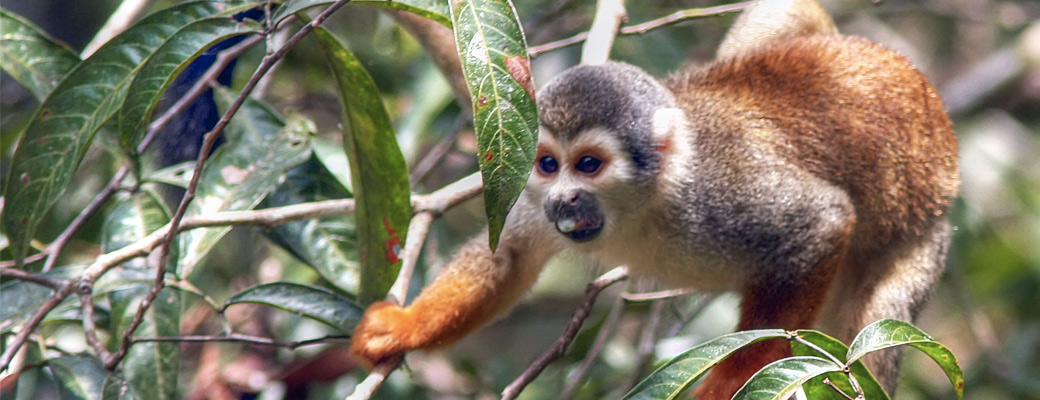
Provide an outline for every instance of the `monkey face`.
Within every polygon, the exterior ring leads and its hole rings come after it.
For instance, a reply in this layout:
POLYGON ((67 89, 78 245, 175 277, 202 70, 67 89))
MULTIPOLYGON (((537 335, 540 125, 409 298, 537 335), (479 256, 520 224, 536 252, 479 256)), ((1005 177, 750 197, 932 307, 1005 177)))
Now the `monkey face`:
POLYGON ((536 192, 541 201, 545 216, 555 227, 557 231, 577 243, 591 242, 610 233, 616 224, 617 216, 624 212, 636 192, 628 181, 632 179, 629 157, 625 157, 623 146, 613 133, 606 129, 600 128, 589 129, 571 140, 560 140, 543 127, 531 181, 528 187, 536 192))

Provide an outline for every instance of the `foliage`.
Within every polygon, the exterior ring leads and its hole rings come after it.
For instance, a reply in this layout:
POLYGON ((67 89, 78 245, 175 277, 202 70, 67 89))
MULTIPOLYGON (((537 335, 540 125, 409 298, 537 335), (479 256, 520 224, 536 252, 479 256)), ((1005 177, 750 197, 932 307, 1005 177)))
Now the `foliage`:
MULTIPOLYGON (((484 208, 492 246, 531 169, 537 130, 533 75, 575 63, 575 47, 546 53, 532 71, 527 45, 566 37, 587 27, 595 2, 479 0, 353 1, 297 44, 285 40, 336 2, 331 0, 209 1, 154 8, 92 54, 82 56, 56 38, 55 27, 0 8, 0 66, 4 73, 2 140, 3 193, 0 240, 0 327, 5 373, 2 396, 122 399, 194 398, 208 391, 309 393, 310 398, 342 398, 344 382, 355 382, 366 374, 339 352, 367 303, 384 298, 401 269, 417 197, 478 169, 485 185, 484 208), (454 104, 436 65, 392 16, 403 10, 451 30, 471 99, 454 104), (196 160, 168 165, 169 143, 195 148, 219 122, 206 111, 228 113, 215 150, 196 160), (164 239, 188 187, 192 197, 183 210, 187 229, 174 234, 165 253, 164 239), (277 54, 282 64, 270 73, 250 77, 252 69, 277 54), (202 88, 194 102, 177 103, 193 87, 202 88), (228 79, 196 82, 210 69, 228 79), (218 56, 233 53, 237 61, 224 65, 218 56)), ((635 351, 633 333, 611 335, 609 317, 582 332, 572 352, 525 391, 533 398, 671 398, 684 396, 710 368, 738 349, 765 339, 790 340, 794 357, 766 366, 738 394, 738 398, 785 398, 799 386, 812 398, 832 398, 839 389, 847 396, 888 397, 860 360, 865 354, 893 347, 912 347, 941 367, 908 363, 909 383, 899 390, 918 398, 963 397, 1018 398, 1037 393, 1040 284, 1040 200, 1038 96, 1008 83, 993 86, 952 66, 1000 61, 1038 35, 1035 5, 989 1, 1002 22, 987 29, 988 47, 957 35, 944 39, 934 32, 980 29, 929 5, 912 3, 914 14, 839 8, 839 19, 869 38, 872 30, 930 32, 916 47, 949 41, 955 54, 926 54, 925 72, 952 82, 940 86, 962 138, 966 194, 958 208, 951 277, 935 302, 968 315, 933 316, 926 312, 923 324, 950 348, 903 321, 886 320, 870 325, 848 346, 817 331, 750 331, 718 336, 725 314, 711 307, 688 328, 676 329, 664 340, 649 322, 647 307, 626 303, 618 308, 620 324, 647 324, 652 349, 635 351), (998 339, 975 333, 996 323, 998 339), (580 374, 580 385, 565 388, 569 376, 580 374), (599 354, 593 337, 606 336, 599 354), (662 359, 653 373, 643 366, 662 359)), ((450 392, 471 397, 496 392, 556 336, 569 312, 544 290, 499 327, 448 355, 454 366, 446 387, 419 374, 406 382, 390 382, 377 396, 420 399, 450 392)), ((728 17, 661 29, 641 37, 619 37, 613 55, 659 74, 690 58, 707 58, 728 17)), ((459 211, 433 225, 431 236, 440 244, 426 248, 413 289, 420 287, 424 268, 438 264, 442 249, 454 249, 477 222, 459 211)), ((629 5, 630 21, 648 20, 676 11, 672 2, 650 1, 629 5)), ((1013 80, 1037 72, 1035 60, 1023 55, 1016 69, 998 64, 1013 80)), ((577 282, 570 271, 555 280, 550 270, 547 285, 577 282)), ((411 366, 416 370, 445 355, 427 355, 411 366)), ((672 314, 686 313, 682 299, 670 299, 672 314)))

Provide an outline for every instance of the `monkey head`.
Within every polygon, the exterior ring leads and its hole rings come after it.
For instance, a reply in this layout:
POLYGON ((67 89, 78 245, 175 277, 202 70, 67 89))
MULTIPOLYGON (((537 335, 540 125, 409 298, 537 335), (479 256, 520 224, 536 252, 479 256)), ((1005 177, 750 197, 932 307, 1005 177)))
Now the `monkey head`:
POLYGON ((560 233, 577 243, 586 243, 607 236, 620 226, 625 226, 628 218, 638 218, 650 203, 646 196, 653 191, 666 157, 672 134, 667 127, 675 124, 661 124, 662 116, 682 116, 671 93, 653 78, 638 68, 624 63, 608 63, 601 65, 583 65, 568 70, 548 83, 537 96, 539 100, 540 132, 533 174, 527 188, 540 200, 546 217, 560 233))

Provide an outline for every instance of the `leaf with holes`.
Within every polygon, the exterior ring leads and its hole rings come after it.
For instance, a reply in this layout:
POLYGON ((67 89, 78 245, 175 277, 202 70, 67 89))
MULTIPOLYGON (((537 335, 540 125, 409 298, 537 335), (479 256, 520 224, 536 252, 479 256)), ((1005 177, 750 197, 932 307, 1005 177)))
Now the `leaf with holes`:
POLYGON ((400 252, 405 240, 411 216, 410 191, 406 164, 398 146, 391 121, 374 82, 358 60, 334 37, 320 27, 314 31, 338 84, 344 123, 344 147, 350 164, 352 185, 356 200, 355 222, 357 227, 361 269, 358 299, 364 305, 384 297, 393 283, 401 266, 400 252))
POLYGON ((623 399, 672 399, 679 398, 695 382, 711 368, 738 350, 754 343, 769 339, 786 337, 786 333, 782 330, 776 329, 737 332, 717 337, 699 345, 673 358, 648 376, 623 397, 623 399))
MULTIPOLYGON (((348 293, 358 293, 360 275, 358 259, 357 233, 352 214, 334 217, 301 221, 277 226, 266 232, 270 238, 316 270, 320 275, 340 289, 348 293)), ((284 181, 261 203, 260 208, 284 206, 308 202, 347 198, 352 196, 314 155, 307 162, 289 171, 284 181)))
MULTIPOLYGON (((121 364, 127 385, 143 398, 161 400, 178 398, 177 381, 179 373, 180 347, 177 343, 138 343, 131 347, 121 364)), ((170 218, 157 196, 147 191, 141 191, 132 195, 119 198, 106 217, 101 234, 102 251, 107 253, 137 242, 167 224, 170 218)), ((111 307, 109 325, 112 341, 121 340, 121 333, 127 328, 153 283, 155 271, 145 263, 146 259, 140 258, 124 263, 121 267, 109 272, 105 277, 124 283, 119 289, 111 291, 108 296, 111 307)), ((135 332, 135 337, 153 337, 176 336, 180 333, 181 293, 166 287, 161 291, 135 332)), ((170 263, 176 266, 177 254, 170 254, 170 263)))
POLYGON ((3 9, 0 9, 0 68, 25 87, 39 100, 43 100, 64 76, 80 62, 80 57, 66 45, 50 37, 39 28, 28 21, 3 9))
POLYGON ((316 320, 347 334, 352 332, 359 321, 364 310, 361 306, 346 298, 323 288, 287 282, 276 282, 252 287, 232 296, 225 305, 225 309, 233 304, 250 303, 261 304, 281 309, 309 318, 316 320))
POLYGON ((839 371, 844 367, 829 360, 817 357, 790 357, 773 362, 754 374, 750 379, 732 398, 738 400, 787 400, 801 384, 813 378, 829 372, 839 371))
POLYGON ((916 327, 909 323, 893 319, 883 319, 869 325, 860 331, 849 348, 847 359, 851 362, 859 359, 868 353, 897 346, 908 346, 913 347, 923 352, 934 360, 942 369, 954 387, 959 399, 963 397, 964 382, 961 369, 955 356, 950 350, 916 327))
POLYGON ((471 94, 478 145, 478 160, 484 183, 485 206, 489 222, 489 243, 492 249, 496 248, 507 215, 524 187, 533 165, 538 133, 537 110, 534 100, 534 85, 532 80, 525 38, 515 9, 508 0, 452 0, 450 4, 457 49, 461 59, 464 75, 471 94))
POLYGON ((17 262, 24 259, 39 223, 47 211, 62 195, 97 131, 110 120, 122 103, 130 80, 149 56, 180 28, 196 20, 219 15, 229 15, 253 7, 257 3, 203 1, 182 4, 162 10, 143 19, 104 45, 70 72, 45 99, 31 120, 11 160, 3 195, 6 199, 2 222, 11 243, 11 250, 17 262))
MULTIPOLYGON (((247 100, 225 130, 227 141, 211 157, 202 170, 195 200, 188 207, 187 216, 210 214, 223 211, 251 210, 259 204, 261 200, 277 187, 279 181, 288 170, 306 161, 310 155, 308 141, 315 130, 313 122, 297 116, 285 122, 269 108, 256 100, 247 100)), ((189 230, 179 235, 181 260, 177 272, 183 276, 189 276, 193 268, 229 230, 230 226, 189 230)), ((215 93, 219 103, 230 104, 236 94, 223 90, 219 90, 215 93)))
POLYGON ((161 100, 163 94, 178 77, 183 70, 207 49, 232 37, 259 32, 263 27, 249 19, 238 21, 232 15, 202 19, 188 24, 175 33, 153 53, 135 76, 129 85, 128 93, 124 99, 118 116, 120 140, 125 150, 135 154, 137 144, 147 129, 152 113, 161 100))

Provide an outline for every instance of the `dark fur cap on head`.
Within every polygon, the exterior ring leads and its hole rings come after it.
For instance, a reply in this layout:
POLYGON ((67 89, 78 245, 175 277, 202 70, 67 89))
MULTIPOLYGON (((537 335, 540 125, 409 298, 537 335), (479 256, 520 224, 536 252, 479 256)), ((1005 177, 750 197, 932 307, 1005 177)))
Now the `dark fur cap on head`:
POLYGON ((655 79, 637 67, 620 62, 609 62, 602 65, 582 65, 571 68, 549 82, 538 94, 540 123, 561 140, 571 140, 585 130, 600 127, 616 131, 629 152, 636 167, 638 177, 643 179, 654 177, 660 167, 661 160, 653 142, 652 123, 653 112, 662 108, 677 107, 674 98, 670 92, 655 79))

